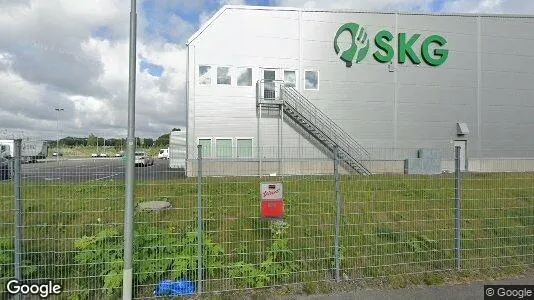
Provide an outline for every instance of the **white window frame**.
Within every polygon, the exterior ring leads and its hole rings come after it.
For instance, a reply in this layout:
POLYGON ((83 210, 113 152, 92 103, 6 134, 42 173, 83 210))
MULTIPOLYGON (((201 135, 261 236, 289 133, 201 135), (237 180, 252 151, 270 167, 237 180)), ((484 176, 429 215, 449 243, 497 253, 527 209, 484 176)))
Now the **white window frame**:
POLYGON ((209 86, 213 85, 213 71, 216 67, 212 65, 206 64, 200 64, 198 65, 197 66, 197 72, 196 70, 197 78, 197 85, 204 86, 209 86), (200 82, 201 77, 200 72, 200 67, 202 67, 205 66, 210 67, 210 69, 208 72, 210 80, 210 82, 209 84, 205 84, 200 82))
MULTIPOLYGON (((203 151, 202 156, 202 158, 212 158, 214 153, 213 148, 214 150, 214 138, 212 137, 199 137, 198 136, 196 145, 198 146, 200 144, 200 140, 210 140, 210 156, 206 156, 205 153, 205 151, 203 151)), ((197 154, 197 159, 198 157, 198 152, 197 154)))
POLYGON ((233 68, 232 66, 224 65, 219 65, 215 67, 215 85, 220 86, 234 86, 235 78, 234 80, 233 68), (223 84, 218 83, 218 69, 220 68, 228 68, 228 74, 230 77, 230 84, 223 84))
POLYGON ((235 86, 239 88, 249 88, 254 87, 254 68, 249 66, 238 66, 234 68, 235 72, 235 86), (250 86, 246 85, 238 85, 238 70, 241 69, 251 69, 251 84, 250 86))
POLYGON ((254 148, 255 144, 255 140, 254 137, 236 137, 235 140, 235 157, 239 159, 248 159, 253 158, 255 157, 254 152, 255 154, 254 148), (238 140, 251 140, 251 156, 249 157, 238 157, 238 140))
POLYGON ((305 69, 304 71, 303 82, 303 86, 304 90, 315 91, 319 91, 320 87, 320 72, 317 70, 305 69), (306 72, 316 72, 317 74, 317 88, 315 89, 310 89, 306 88, 306 72))
POLYGON ((285 72, 287 71, 296 73, 295 74, 295 84, 294 88, 298 90, 299 84, 299 77, 298 70, 294 69, 283 69, 282 74, 282 76, 285 83, 285 72))
POLYGON ((235 146, 234 139, 231 137, 214 137, 213 139, 212 148, 214 149, 212 157, 218 159, 225 159, 234 158, 235 156, 235 150, 234 152, 235 146), (217 154, 217 140, 230 140, 231 142, 231 152, 232 152, 230 157, 219 157, 217 154))

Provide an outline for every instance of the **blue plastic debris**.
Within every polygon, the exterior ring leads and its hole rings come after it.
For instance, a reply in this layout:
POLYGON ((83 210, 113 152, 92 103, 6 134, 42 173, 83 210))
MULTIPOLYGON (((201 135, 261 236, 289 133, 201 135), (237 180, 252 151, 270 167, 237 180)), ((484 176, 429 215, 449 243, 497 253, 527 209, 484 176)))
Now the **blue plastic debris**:
POLYGON ((195 291, 194 283, 188 280, 180 279, 175 281, 169 280, 164 280, 159 283, 154 292, 155 296, 180 296, 193 295, 195 291))

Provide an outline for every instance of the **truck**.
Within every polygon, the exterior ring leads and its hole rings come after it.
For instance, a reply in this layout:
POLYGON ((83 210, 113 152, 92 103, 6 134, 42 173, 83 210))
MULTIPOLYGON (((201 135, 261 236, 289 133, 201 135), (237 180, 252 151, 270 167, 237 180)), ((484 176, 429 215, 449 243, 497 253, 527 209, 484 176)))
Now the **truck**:
POLYGON ((186 165, 186 131, 173 131, 170 133, 169 144, 169 168, 174 169, 184 169, 185 171, 186 165))
MULTIPOLYGON (((39 159, 43 159, 47 157, 48 153, 48 144, 44 141, 38 141, 22 140, 21 149, 21 159, 23 163, 35 162, 39 159)), ((0 156, 4 158, 13 158, 15 154, 14 153, 14 144, 16 142, 12 139, 10 140, 0 140, 0 156)))
POLYGON ((159 149, 158 159, 169 159, 169 148, 159 149))

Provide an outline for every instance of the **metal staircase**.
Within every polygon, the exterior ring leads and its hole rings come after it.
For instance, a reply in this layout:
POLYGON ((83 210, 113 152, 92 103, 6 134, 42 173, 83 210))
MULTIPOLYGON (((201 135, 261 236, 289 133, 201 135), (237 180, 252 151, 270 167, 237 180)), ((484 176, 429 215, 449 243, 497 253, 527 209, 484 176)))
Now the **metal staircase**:
POLYGON ((287 85, 282 81, 269 82, 259 81, 257 88, 257 105, 282 106, 283 112, 330 151, 333 152, 337 145, 339 158, 347 164, 353 170, 362 175, 371 175, 371 173, 362 161, 369 158, 369 153, 347 133, 343 130, 332 120, 292 86, 287 85))

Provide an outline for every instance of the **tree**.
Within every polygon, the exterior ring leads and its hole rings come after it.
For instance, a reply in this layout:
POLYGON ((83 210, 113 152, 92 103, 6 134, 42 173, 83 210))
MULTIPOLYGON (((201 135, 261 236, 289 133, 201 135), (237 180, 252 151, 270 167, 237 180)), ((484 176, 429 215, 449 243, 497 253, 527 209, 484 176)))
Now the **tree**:
POLYGON ((169 145, 170 137, 170 133, 167 133, 162 135, 156 139, 155 144, 158 147, 166 147, 169 145))
POLYGON ((87 145, 90 146, 96 146, 97 144, 97 137, 93 134, 91 133, 88 137, 87 141, 87 145))

